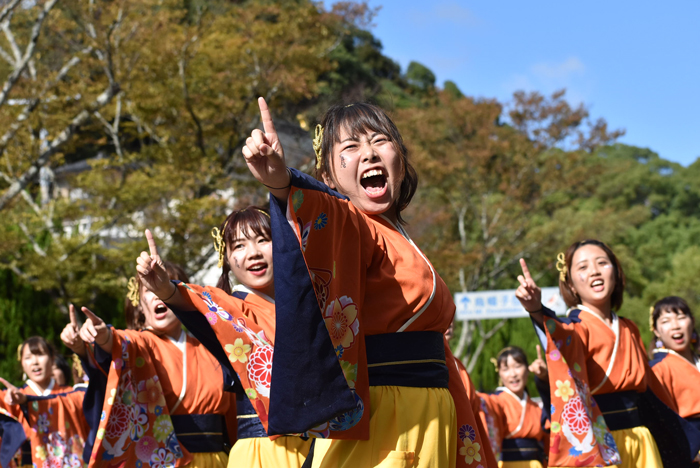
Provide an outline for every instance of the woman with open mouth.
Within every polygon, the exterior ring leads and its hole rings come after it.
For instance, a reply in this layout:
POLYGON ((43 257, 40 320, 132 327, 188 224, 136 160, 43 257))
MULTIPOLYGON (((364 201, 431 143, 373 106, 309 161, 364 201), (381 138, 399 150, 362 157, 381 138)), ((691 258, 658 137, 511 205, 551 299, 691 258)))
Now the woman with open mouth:
POLYGON ((7 457, 13 456, 21 444, 22 451, 19 457, 19 466, 42 466, 46 463, 61 466, 80 466, 89 428, 82 411, 85 389, 57 384, 53 376, 53 366, 56 355, 54 348, 43 337, 35 336, 27 339, 18 349, 18 359, 27 378, 24 386, 19 389, 0 377, 0 381, 7 389, 0 400, 0 411, 22 423, 24 427, 24 434, 20 432, 14 437, 9 437, 13 427, 3 425, 4 431, 4 444, 0 442, 0 464, 7 466, 7 457))
POLYGON ((402 212, 408 205, 417 187, 417 176, 409 161, 399 131, 383 110, 368 104, 330 107, 315 132, 316 180, 286 165, 283 150, 264 98, 259 100, 264 131, 254 130, 242 150, 252 174, 270 190, 276 294, 276 337, 267 433, 301 433, 316 437, 312 467, 471 467, 496 465, 487 437, 476 430, 476 419, 444 335, 453 318, 455 306, 447 286, 403 228, 402 212))
MULTIPOLYGON (((485 403, 484 417, 490 418, 498 433, 497 447, 500 454, 499 468, 542 468, 544 457, 544 440, 546 436, 541 408, 531 400, 526 390, 529 373, 529 365, 524 351, 520 347, 510 346, 500 351, 495 359, 495 364, 501 384, 494 394, 477 393, 485 403)), ((546 379, 546 369, 538 377, 546 379)), ((538 369, 545 368, 541 365, 538 369)))
POLYGON ((229 455, 229 466, 255 468, 275 467, 298 468, 302 466, 310 449, 311 441, 296 436, 269 438, 266 425, 265 410, 260 411, 262 418, 256 412, 268 403, 273 350, 276 336, 275 319, 275 288, 272 252, 270 217, 267 211, 255 206, 233 211, 218 228, 212 231, 222 273, 215 288, 181 284, 176 290, 166 277, 154 278, 161 270, 147 258, 142 258, 139 267, 143 267, 142 281, 150 287, 162 286, 163 292, 157 293, 170 297, 167 302, 190 331, 203 342, 230 376, 235 376, 236 402, 238 417, 237 440, 229 455), (232 287, 230 275, 239 283, 232 287))
POLYGON ((651 329, 656 338, 655 348, 652 352, 653 358, 650 364, 654 372, 671 396, 677 405, 679 415, 695 426, 700 429, 700 398, 698 398, 698 389, 700 389, 700 359, 696 352, 698 337, 695 327, 694 316, 686 301, 679 297, 670 296, 657 301, 651 311, 650 322, 651 329))
MULTIPOLYGON (((223 390, 227 378, 217 361, 198 340, 184 331, 181 323, 170 308, 138 278, 130 280, 127 300, 133 303, 136 324, 143 323, 142 329, 126 330, 113 329, 86 307, 81 308, 87 317, 79 332, 79 339, 95 346, 94 365, 105 372, 102 378, 90 378, 88 390, 92 411, 88 411, 92 429, 90 442, 94 442, 90 457, 95 466, 186 466, 196 468, 226 468, 228 461, 228 452, 235 439, 236 427, 235 396, 223 390)), ((159 260, 165 279, 187 281, 188 277, 180 266, 159 260)), ((152 237, 148 231, 149 241, 155 247, 152 237)))
POLYGON ((541 303, 541 292, 532 278, 525 261, 521 259, 522 275, 517 278, 520 283, 515 295, 530 314, 541 342, 545 346, 551 396, 551 441, 549 466, 592 466, 613 464, 625 468, 689 466, 700 447, 700 433, 678 416, 676 404, 650 368, 637 326, 630 320, 616 315, 622 304, 625 278, 621 265, 611 248, 596 239, 573 243, 558 259, 559 289, 569 309, 568 318, 559 318, 541 303))

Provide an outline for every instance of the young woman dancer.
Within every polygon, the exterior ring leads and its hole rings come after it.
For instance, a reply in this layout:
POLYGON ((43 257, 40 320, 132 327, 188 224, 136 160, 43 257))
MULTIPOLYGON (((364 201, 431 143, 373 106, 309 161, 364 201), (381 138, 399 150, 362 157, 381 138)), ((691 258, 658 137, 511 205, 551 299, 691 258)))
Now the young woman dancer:
MULTIPOLYGON (((511 468, 542 468, 544 457, 543 449, 546 435, 542 422, 542 411, 538 405, 532 401, 526 391, 526 387, 529 375, 529 368, 526 355, 520 347, 507 347, 499 352, 495 360, 495 364, 502 386, 498 387, 495 394, 477 393, 484 402, 488 412, 498 429, 499 439, 497 443, 502 457, 498 467, 511 468)), ((546 378, 546 374, 541 376, 546 378)))
MULTIPOLYGON (((230 297, 227 310, 240 326, 257 326, 255 339, 273 346, 275 341, 275 293, 273 271, 270 218, 267 211, 254 205, 231 213, 219 228, 214 228, 213 234, 222 272, 216 288, 203 288, 193 285, 187 287, 204 293, 223 294, 230 297), (239 283, 232 288, 230 274, 239 283)), ((234 468, 241 466, 256 468, 275 466, 289 468, 302 467, 312 443, 307 439, 293 436, 270 439, 254 408, 258 392, 266 392, 265 387, 253 384, 237 391, 238 439, 229 456, 229 467, 234 468)), ((214 356, 222 356, 222 366, 230 369, 231 374, 237 372, 246 373, 242 366, 266 370, 265 353, 246 355, 246 346, 240 338, 239 333, 227 320, 229 316, 222 316, 211 310, 208 304, 200 302, 205 319, 190 306, 186 306, 178 289, 168 303, 188 329, 212 350, 214 356), (208 340, 213 330, 216 341, 208 340)), ((150 256, 144 259, 143 266, 149 268, 150 256)), ((168 277, 162 277, 159 282, 167 285, 168 277)), ((262 381, 257 373, 256 382, 262 381)), ((145 284, 149 278, 143 278, 145 284)))
POLYGON ((632 467, 686 466, 697 452, 695 435, 691 429, 687 434, 690 440, 683 436, 687 428, 674 412, 676 408, 668 393, 650 369, 637 327, 633 322, 615 314, 622 304, 625 280, 621 264, 608 246, 598 240, 586 240, 572 244, 558 259, 560 293, 571 310, 567 319, 561 319, 541 304, 541 292, 530 275, 525 261, 521 260, 523 275, 518 277, 520 284, 516 295, 525 309, 529 311, 546 349, 552 404, 552 434, 550 452, 550 466, 589 466, 614 463, 624 468, 632 467))
POLYGON ((700 358, 696 353, 696 348, 698 336, 695 330, 695 322, 693 314, 686 301, 679 297, 669 296, 658 301, 652 309, 650 319, 651 328, 656 338, 656 345, 652 352, 653 358, 650 364, 655 374, 667 390, 677 406, 679 415, 698 428, 700 428, 700 398, 698 398, 698 389, 700 389, 700 358))
MULTIPOLYGON (((137 305, 135 312, 144 314, 144 330, 113 330, 87 308, 81 308, 88 318, 80 330, 80 337, 85 343, 96 344, 95 358, 100 367, 109 371, 101 398, 95 398, 95 404, 101 407, 103 416, 96 431, 90 464, 100 466, 108 461, 111 466, 121 463, 127 466, 189 466, 195 468, 227 467, 230 444, 235 440, 236 422, 234 395, 224 391, 221 366, 198 340, 184 332, 178 319, 162 300, 137 281, 138 296, 132 293, 129 298, 137 305)), ((180 266, 166 262, 162 264, 166 277, 186 281, 187 277, 180 266)), ((91 378, 90 386, 98 385, 91 378)))
POLYGON ((277 329, 289 332, 276 335, 268 425, 278 431, 312 431, 327 439, 316 441, 313 467, 353 467, 358 466, 413 467, 495 466, 488 441, 475 430, 476 421, 465 389, 444 336, 456 310, 448 288, 403 228, 401 212, 407 207, 417 187, 417 176, 410 164, 398 129, 381 108, 366 104, 331 107, 318 127, 314 143, 317 159, 317 175, 326 185, 286 166, 284 153, 265 101, 259 98, 264 131, 254 130, 243 151, 250 170, 270 191, 275 272, 277 329))
MULTIPOLYGON (((53 366, 56 354, 54 348, 43 337, 36 336, 26 339, 18 350, 18 359, 27 378, 24 387, 18 388, 1 378, 0 382, 7 387, 1 406, 23 425, 26 439, 22 446, 21 465, 50 466, 81 466, 84 447, 89 428, 82 412, 82 405, 85 393, 83 389, 77 389, 64 385, 58 385, 53 377, 53 366)), ((0 452, 12 451, 7 447, 3 447, 0 452)), ((6 437, 5 443, 10 440, 6 437)))

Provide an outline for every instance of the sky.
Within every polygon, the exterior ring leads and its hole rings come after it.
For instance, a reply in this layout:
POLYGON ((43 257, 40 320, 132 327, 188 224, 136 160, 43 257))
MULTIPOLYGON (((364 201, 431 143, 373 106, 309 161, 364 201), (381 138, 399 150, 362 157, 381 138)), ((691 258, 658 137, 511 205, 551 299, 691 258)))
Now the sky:
POLYGON ((507 103, 515 90, 537 91, 548 94, 562 88, 567 88, 567 98, 572 104, 585 103, 594 119, 603 117, 612 129, 626 129, 626 134, 619 142, 652 149, 663 158, 688 166, 700 156, 700 0, 652 1, 608 1, 590 0, 586 2, 549 1, 385 0, 368 0, 369 6, 382 8, 374 19, 373 33, 382 42, 385 54, 399 63, 404 71, 411 61, 420 62, 434 72, 439 86, 446 80, 453 80, 464 94, 480 98, 494 98, 507 103))

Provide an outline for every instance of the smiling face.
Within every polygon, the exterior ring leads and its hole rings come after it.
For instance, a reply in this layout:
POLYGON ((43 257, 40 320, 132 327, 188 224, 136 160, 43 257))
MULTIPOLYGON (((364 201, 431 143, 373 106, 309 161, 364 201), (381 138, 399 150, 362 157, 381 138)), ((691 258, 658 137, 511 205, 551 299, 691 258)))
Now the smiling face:
POLYGON ((498 373, 504 386, 517 395, 522 398, 528 377, 528 366, 515 360, 512 355, 508 355, 506 359, 500 363, 498 373))
POLYGON ((403 174, 401 159, 389 137, 381 133, 371 131, 357 135, 352 135, 343 126, 340 130, 340 141, 334 144, 332 149, 331 168, 332 179, 324 181, 330 186, 349 198, 356 207, 366 214, 385 214, 396 222, 396 202, 399 196, 403 174))
POLYGON ((612 295, 615 289, 615 278, 614 267, 606 252, 601 248, 595 245, 584 245, 576 250, 572 258, 570 273, 573 286, 583 305, 592 305, 596 307, 609 307, 612 295))
POLYGON ((274 283, 271 240, 266 236, 256 234, 252 229, 245 233, 238 229, 232 243, 227 243, 226 254, 231 270, 238 281, 248 288, 257 290, 269 296, 274 298, 274 283))
POLYGON ((172 311, 152 292, 141 286, 140 295, 140 303, 141 309, 145 317, 145 321, 144 325, 153 329, 158 334, 163 334, 168 335, 174 338, 179 338, 181 331, 181 323, 172 311))
POLYGON ((668 310, 664 310, 658 317, 654 330, 656 337, 662 341, 665 348, 670 349, 680 354, 682 354, 691 347, 691 340, 694 327, 694 322, 693 318, 681 311, 676 312, 668 310))
POLYGON ((30 350, 30 346, 24 345, 22 353, 22 358, 21 363, 23 371, 27 375, 29 379, 36 383, 42 388, 47 388, 53 375, 53 360, 48 354, 42 353, 34 353, 30 350))

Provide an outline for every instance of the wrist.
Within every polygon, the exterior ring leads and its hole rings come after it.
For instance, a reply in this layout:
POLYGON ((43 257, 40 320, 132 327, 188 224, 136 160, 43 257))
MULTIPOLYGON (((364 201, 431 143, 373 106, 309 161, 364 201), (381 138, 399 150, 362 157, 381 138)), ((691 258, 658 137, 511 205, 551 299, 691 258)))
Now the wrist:
POLYGON ((172 287, 171 291, 167 297, 168 298, 161 299, 164 303, 168 303, 166 302, 173 298, 178 289, 176 285, 173 283, 171 282, 169 283, 172 287))
POLYGON ((95 339, 95 342, 98 346, 103 347, 109 344, 110 338, 111 340, 112 333, 110 328, 107 328, 107 336, 106 340, 102 343, 98 343, 95 339))

